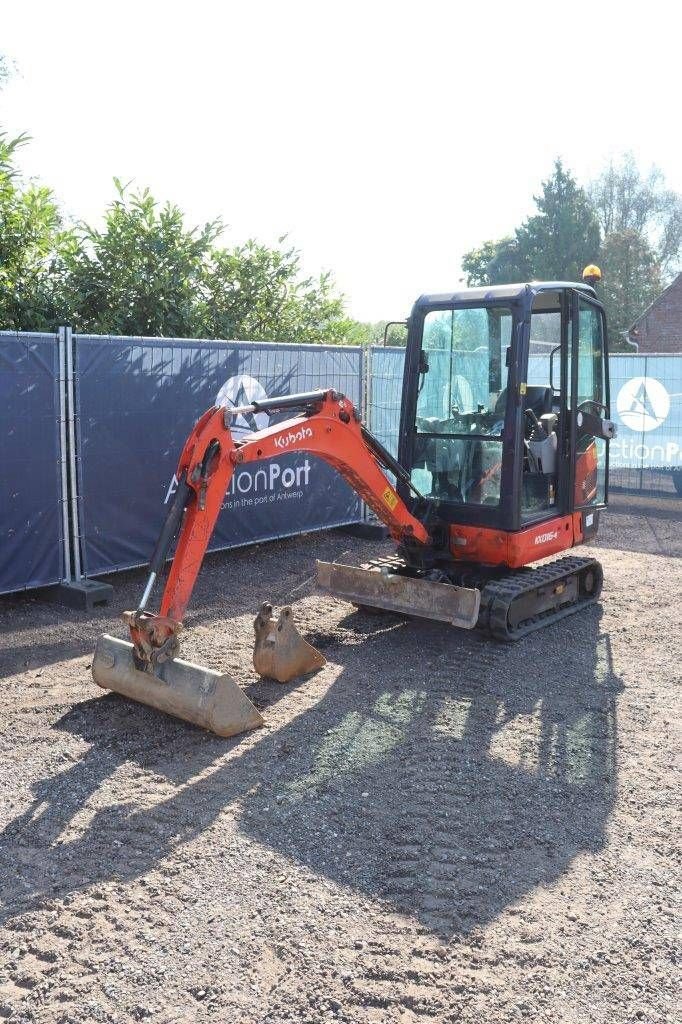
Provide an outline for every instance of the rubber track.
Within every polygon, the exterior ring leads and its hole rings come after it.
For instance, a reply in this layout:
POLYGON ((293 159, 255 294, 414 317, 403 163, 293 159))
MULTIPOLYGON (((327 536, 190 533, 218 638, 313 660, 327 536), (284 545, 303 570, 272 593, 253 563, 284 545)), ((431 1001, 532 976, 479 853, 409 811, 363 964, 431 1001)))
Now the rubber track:
MULTIPOLYGON (((597 559, 569 556, 537 567, 524 567, 497 579, 477 582, 471 578, 467 585, 478 585, 481 590, 481 604, 477 629, 500 641, 515 642, 535 631, 576 612, 599 599, 604 573, 597 559), (569 580, 572 576, 585 574, 591 568, 597 573, 597 584, 590 595, 579 594, 579 598, 557 609, 550 609, 532 616, 513 627, 509 627, 509 613, 514 601, 540 587, 569 580)), ((405 562, 397 555, 376 558, 363 564, 361 568, 378 570, 385 568, 398 573, 406 568, 405 562)))
POLYGON ((566 557, 538 567, 520 569, 503 578, 487 582, 481 591, 481 609, 477 628, 487 632, 495 639, 506 642, 514 642, 541 628, 567 616, 596 601, 600 596, 603 577, 602 567, 595 558, 566 557), (579 593, 578 599, 557 608, 541 612, 522 621, 512 628, 509 624, 509 615, 513 602, 538 588, 568 580, 574 576, 581 576, 591 569, 597 573, 597 584, 589 595, 579 593))

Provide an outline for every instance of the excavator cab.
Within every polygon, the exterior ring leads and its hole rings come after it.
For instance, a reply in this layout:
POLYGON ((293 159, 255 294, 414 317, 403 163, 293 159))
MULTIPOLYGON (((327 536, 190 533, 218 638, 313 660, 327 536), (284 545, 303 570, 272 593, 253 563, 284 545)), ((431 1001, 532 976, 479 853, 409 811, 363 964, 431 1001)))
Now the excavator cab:
POLYGON ((609 385, 604 311, 591 286, 557 281, 470 289, 450 294, 422 296, 415 304, 409 320, 398 459, 421 498, 404 482, 397 489, 408 505, 448 525, 490 531, 490 540, 497 534, 511 534, 580 513, 583 539, 597 531, 599 514, 607 502, 608 440, 614 431, 609 419, 609 385))

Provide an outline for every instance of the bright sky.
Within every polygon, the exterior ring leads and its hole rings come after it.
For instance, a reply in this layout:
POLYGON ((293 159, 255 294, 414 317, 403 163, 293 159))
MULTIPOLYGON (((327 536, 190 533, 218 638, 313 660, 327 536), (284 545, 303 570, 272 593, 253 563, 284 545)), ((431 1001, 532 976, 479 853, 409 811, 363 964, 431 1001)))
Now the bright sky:
POLYGON ((672 3, 656 0, 558 4, 530 1, 491 3, 308 0, 136 0, 46 0, 4 1, 0 50, 14 60, 19 73, 0 95, 0 124, 12 134, 27 130, 34 140, 21 156, 23 170, 51 185, 69 215, 96 221, 113 194, 112 175, 150 187, 157 197, 178 202, 192 224, 221 215, 229 226, 226 243, 254 237, 271 244, 284 232, 303 253, 307 271, 332 270, 354 316, 362 319, 403 318, 418 294, 457 286, 462 252, 486 239, 508 233, 532 208, 532 196, 559 154, 582 182, 598 172, 609 157, 630 148, 642 164, 658 163, 671 186, 682 191, 682 149, 679 136, 681 87, 679 34, 671 28, 672 3))

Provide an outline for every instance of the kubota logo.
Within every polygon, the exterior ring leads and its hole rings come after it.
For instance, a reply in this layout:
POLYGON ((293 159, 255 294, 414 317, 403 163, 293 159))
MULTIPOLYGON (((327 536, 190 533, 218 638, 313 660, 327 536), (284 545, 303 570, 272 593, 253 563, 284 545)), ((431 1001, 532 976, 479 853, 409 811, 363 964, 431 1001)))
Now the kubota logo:
POLYGON ((286 449, 292 445, 309 438, 313 437, 313 430, 309 427, 304 427, 295 432, 292 431, 285 435, 274 438, 274 445, 280 449, 286 449))
POLYGON ((629 380, 621 387, 617 399, 617 411, 624 426, 638 433, 653 430, 660 426, 668 416, 670 405, 670 395, 662 383, 653 377, 636 377, 629 380))
POLYGON ((539 545, 554 540, 558 537, 559 531, 555 529, 555 531, 546 532, 535 537, 534 544, 539 545))
MULTIPOLYGON (((268 395, 262 385, 257 379, 245 374, 240 374, 230 378, 222 385, 215 399, 215 406, 231 408, 248 406, 255 401, 260 401, 267 399, 268 395)), ((233 436, 238 437, 266 428, 269 422, 269 416, 264 411, 239 415, 232 423, 230 429, 233 436)))

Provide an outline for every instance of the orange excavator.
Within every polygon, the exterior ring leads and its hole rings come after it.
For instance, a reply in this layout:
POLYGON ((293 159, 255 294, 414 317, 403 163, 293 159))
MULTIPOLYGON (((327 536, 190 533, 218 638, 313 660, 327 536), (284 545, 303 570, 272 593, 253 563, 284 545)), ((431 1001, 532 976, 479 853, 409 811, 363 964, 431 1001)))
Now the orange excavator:
MULTIPOLYGON (((131 640, 101 636, 92 665, 96 683, 228 736, 263 723, 259 712, 232 678, 178 658, 183 619, 225 495, 237 466, 300 451, 320 458, 338 471, 388 529, 397 548, 393 554, 362 567, 317 562, 318 586, 354 604, 438 620, 465 629, 477 628, 498 640, 513 641, 598 599, 603 573, 595 558, 568 556, 549 562, 543 561, 595 537, 607 501, 608 445, 616 430, 609 416, 608 354, 605 315, 592 287, 586 283, 532 282, 420 297, 409 317, 397 459, 367 430, 350 400, 330 389, 256 401, 245 407, 212 407, 201 416, 184 446, 176 473, 179 483, 150 564, 148 579, 138 609, 123 614, 131 640), (286 418, 245 436, 234 437, 231 427, 237 418, 255 413, 286 418), (158 612, 149 611, 150 596, 178 537, 158 612)), ((325 660, 298 635, 289 607, 276 620, 266 604, 256 618, 255 666, 260 673, 284 681, 317 667, 325 660)))

